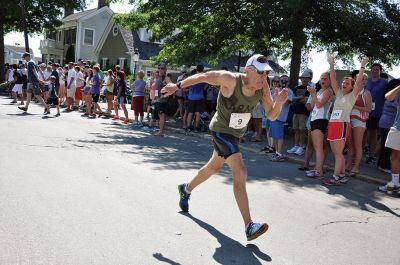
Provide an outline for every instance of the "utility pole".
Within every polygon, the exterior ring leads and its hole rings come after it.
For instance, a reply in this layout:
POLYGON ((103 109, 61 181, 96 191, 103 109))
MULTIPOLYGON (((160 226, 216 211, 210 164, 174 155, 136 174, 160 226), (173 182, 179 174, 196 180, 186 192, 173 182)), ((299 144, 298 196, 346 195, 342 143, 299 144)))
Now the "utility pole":
POLYGON ((24 0, 21 0, 20 4, 21 6, 21 14, 23 27, 25 43, 25 49, 28 54, 30 50, 29 47, 29 43, 27 27, 26 12, 24 0))

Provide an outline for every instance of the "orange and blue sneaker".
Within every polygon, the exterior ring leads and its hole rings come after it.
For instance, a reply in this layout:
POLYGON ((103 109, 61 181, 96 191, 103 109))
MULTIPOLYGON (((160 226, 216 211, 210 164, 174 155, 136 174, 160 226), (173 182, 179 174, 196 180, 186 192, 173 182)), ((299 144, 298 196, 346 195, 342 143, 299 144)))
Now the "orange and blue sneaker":
POLYGON ((267 231, 269 227, 268 224, 264 223, 256 223, 250 222, 247 227, 245 231, 248 242, 257 238, 267 231))
POLYGON ((179 205, 182 211, 184 212, 188 212, 189 210, 189 206, 190 192, 189 194, 186 190, 187 184, 180 184, 179 186, 178 184, 178 189, 180 196, 179 205))

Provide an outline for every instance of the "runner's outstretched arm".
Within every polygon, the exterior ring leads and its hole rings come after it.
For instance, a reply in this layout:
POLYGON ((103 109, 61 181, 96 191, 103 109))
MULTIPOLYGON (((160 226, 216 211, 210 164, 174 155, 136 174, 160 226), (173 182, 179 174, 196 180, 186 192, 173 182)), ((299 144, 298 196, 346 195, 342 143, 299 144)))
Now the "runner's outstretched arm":
POLYGON ((216 86, 220 86, 220 90, 221 94, 225 97, 230 97, 233 93, 236 83, 236 76, 234 73, 230 73, 229 71, 220 70, 218 71, 211 71, 204 73, 196 74, 189 77, 175 84, 171 83, 167 84, 161 91, 163 97, 167 97, 175 93, 178 89, 188 87, 203 82, 212 85, 216 86))

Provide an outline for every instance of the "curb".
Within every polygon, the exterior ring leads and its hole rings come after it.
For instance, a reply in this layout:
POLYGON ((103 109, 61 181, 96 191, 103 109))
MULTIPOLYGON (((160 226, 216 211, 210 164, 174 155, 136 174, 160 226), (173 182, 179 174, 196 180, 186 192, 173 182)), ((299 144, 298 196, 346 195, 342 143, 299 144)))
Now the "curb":
MULTIPOLYGON (((384 185, 387 181, 378 178, 363 174, 359 173, 353 178, 355 178, 362 181, 374 184, 380 184, 384 185)), ((180 129, 171 127, 168 127, 168 130, 173 132, 175 133, 182 134, 203 139, 211 139, 211 137, 209 134, 205 134, 188 132, 188 133, 184 132, 180 129)), ((291 162, 297 164, 302 164, 304 163, 304 159, 299 158, 295 157, 289 155, 288 158, 287 162, 291 162)), ((247 151, 259 154, 261 153, 260 150, 254 148, 241 145, 240 148, 247 151)), ((334 167, 327 165, 323 167, 325 170, 333 172, 334 171, 334 167)))

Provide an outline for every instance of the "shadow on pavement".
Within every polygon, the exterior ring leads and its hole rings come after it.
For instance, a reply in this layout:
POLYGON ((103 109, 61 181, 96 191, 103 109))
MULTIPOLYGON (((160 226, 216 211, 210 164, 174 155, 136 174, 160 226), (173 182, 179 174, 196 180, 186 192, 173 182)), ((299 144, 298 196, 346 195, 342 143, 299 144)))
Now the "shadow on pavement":
POLYGON ((178 263, 170 259, 165 257, 160 253, 155 253, 154 252, 153 257, 162 262, 163 262, 173 265, 180 265, 180 263, 178 263))
POLYGON ((258 258, 264 261, 271 262, 272 260, 270 256, 263 252, 256 246, 252 244, 248 244, 245 246, 225 235, 212 226, 197 218, 188 213, 180 212, 183 215, 191 219, 202 228, 209 232, 213 236, 217 239, 218 243, 221 245, 218 249, 217 247, 213 257, 215 261, 221 264, 262 264, 258 258))
MULTIPOLYGON (((182 136, 168 133, 166 137, 160 138, 153 136, 152 132, 146 131, 142 128, 134 127, 130 125, 124 125, 119 122, 101 122, 103 128, 101 132, 90 133, 96 138, 82 139, 76 140, 79 144, 89 148, 95 148, 98 144, 100 148, 108 148, 111 146, 120 149, 119 151, 127 155, 134 154, 138 154, 143 156, 141 163, 147 163, 156 164, 154 170, 181 170, 199 169, 206 163, 211 155, 213 149, 211 141, 203 139, 182 136)), ((284 163, 277 164, 266 159, 265 155, 252 153, 243 150, 243 155, 248 171, 248 178, 247 182, 261 182, 267 186, 271 181, 280 183, 284 191, 293 193, 293 189, 300 187, 318 189, 329 194, 342 196, 346 199, 331 207, 355 207, 365 211, 375 213, 373 208, 387 212, 399 218, 400 215, 379 201, 384 194, 379 194, 376 190, 376 186, 371 185, 351 178, 349 185, 327 187, 323 185, 321 180, 310 179, 304 176, 304 173, 296 170, 293 174, 293 168, 290 164, 284 163)), ((232 176, 227 166, 225 166, 218 175, 223 177, 225 183, 231 185, 233 180, 232 176)), ((132 160, 133 165, 139 161, 132 160)))

